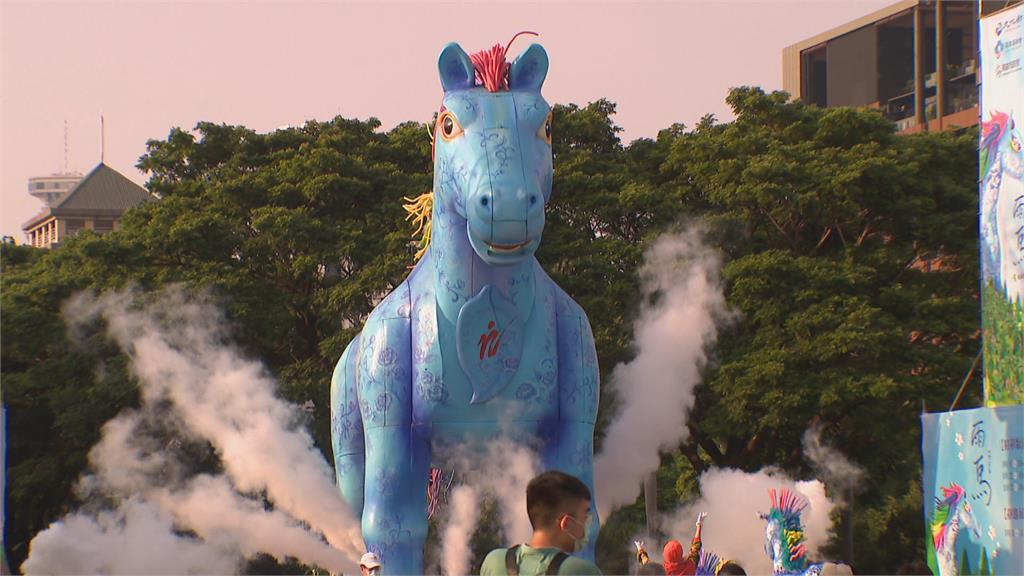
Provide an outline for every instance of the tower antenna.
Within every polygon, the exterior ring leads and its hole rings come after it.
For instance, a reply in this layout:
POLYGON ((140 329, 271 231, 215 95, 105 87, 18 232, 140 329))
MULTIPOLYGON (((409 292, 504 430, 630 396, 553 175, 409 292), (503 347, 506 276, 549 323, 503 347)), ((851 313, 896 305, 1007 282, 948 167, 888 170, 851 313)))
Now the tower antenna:
POLYGON ((104 163, 105 157, 105 121, 103 115, 101 111, 101 163, 104 163))
POLYGON ((68 174, 68 155, 69 154, 68 147, 68 123, 65 118, 64 125, 64 168, 63 173, 68 174))

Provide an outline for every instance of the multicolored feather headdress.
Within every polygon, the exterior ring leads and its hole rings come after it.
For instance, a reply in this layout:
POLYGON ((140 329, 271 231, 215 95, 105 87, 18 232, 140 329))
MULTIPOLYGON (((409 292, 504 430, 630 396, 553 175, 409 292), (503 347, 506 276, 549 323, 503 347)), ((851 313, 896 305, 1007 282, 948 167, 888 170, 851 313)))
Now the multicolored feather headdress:
POLYGON ((799 572, 807 565, 807 552, 804 532, 801 519, 801 514, 809 505, 807 500, 785 488, 777 492, 775 489, 770 489, 771 509, 766 518, 769 522, 776 522, 781 529, 780 534, 787 553, 781 560, 784 568, 788 571, 799 572))

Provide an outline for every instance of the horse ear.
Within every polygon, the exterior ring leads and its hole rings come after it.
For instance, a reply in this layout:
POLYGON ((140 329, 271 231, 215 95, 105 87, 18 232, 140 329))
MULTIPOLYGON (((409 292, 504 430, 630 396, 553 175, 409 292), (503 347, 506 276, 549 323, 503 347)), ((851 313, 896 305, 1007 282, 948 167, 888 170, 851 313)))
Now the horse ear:
POLYGON ((518 57, 511 66, 509 77, 509 85, 511 89, 539 91, 547 75, 549 61, 545 49, 539 44, 532 44, 518 57))
POLYGON ((474 85, 475 75, 475 70, 469 57, 463 49, 456 43, 449 43, 443 49, 439 57, 438 65, 440 78, 444 91, 461 90, 470 88, 474 85))

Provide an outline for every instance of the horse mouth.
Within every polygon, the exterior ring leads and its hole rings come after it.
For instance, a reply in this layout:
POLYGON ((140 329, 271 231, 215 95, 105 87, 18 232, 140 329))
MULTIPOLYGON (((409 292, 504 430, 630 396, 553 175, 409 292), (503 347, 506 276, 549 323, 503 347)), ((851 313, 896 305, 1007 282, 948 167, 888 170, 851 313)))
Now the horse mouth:
POLYGON ((490 250, 497 253, 503 253, 514 252, 528 245, 531 242, 528 240, 521 243, 513 244, 486 243, 490 250))

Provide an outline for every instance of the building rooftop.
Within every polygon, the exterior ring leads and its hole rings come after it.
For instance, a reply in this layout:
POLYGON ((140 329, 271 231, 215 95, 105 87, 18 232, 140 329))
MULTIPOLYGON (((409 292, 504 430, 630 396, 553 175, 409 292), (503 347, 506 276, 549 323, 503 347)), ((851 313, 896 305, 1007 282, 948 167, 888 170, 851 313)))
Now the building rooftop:
POLYGON ((118 216, 130 208, 154 198, 149 192, 109 166, 101 162, 63 197, 24 224, 22 228, 27 230, 51 216, 118 216))
POLYGON ((784 50, 794 50, 798 52, 813 47, 826 41, 843 35, 861 28, 884 20, 900 13, 919 4, 919 0, 901 0, 893 4, 831 29, 786 47, 784 50))

